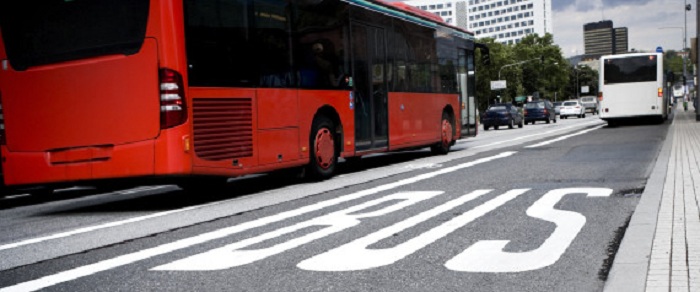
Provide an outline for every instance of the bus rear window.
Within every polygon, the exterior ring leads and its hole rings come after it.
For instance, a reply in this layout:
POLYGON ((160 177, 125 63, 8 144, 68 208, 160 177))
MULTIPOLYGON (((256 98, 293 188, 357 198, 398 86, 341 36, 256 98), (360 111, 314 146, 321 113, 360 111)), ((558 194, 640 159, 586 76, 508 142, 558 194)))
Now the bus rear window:
POLYGON ((10 63, 15 70, 25 70, 29 67, 113 54, 131 55, 139 51, 144 40, 149 10, 149 0, 23 0, 21 1, 0 1, 0 29, 10 63))
POLYGON ((604 84, 628 83, 639 82, 648 82, 657 80, 657 65, 658 61, 656 55, 649 55, 647 56, 643 56, 620 58, 606 59, 604 65, 604 84))

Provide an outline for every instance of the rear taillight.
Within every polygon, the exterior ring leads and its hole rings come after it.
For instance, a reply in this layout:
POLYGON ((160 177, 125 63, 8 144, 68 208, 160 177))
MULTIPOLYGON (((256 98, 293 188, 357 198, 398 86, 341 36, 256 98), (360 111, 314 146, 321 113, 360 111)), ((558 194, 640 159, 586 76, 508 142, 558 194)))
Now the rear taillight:
POLYGON ((663 88, 658 88, 657 93, 658 91, 658 97, 663 97, 663 88))
POLYGON ((187 116, 187 111, 185 102, 184 87, 181 75, 176 71, 165 68, 160 70, 160 111, 161 129, 166 129, 185 123, 187 116))
POLYGON ((6 145, 5 132, 4 114, 2 106, 2 94, 0 91, 0 145, 6 145))
POLYGON ((598 99, 599 101, 603 101, 603 92, 599 92, 598 95, 598 99))
POLYGON ((527 110, 525 109, 523 109, 523 115, 527 115, 527 110))

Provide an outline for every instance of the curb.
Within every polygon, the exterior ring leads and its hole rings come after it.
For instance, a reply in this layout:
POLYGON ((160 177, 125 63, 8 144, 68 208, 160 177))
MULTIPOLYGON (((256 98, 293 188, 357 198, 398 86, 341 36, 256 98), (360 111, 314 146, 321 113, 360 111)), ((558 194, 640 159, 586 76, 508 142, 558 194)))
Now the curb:
POLYGON ((674 123, 671 123, 667 135, 638 204, 633 214, 617 253, 607 280, 604 287, 604 291, 645 291, 648 269, 657 222, 658 214, 672 148, 674 131, 674 123))

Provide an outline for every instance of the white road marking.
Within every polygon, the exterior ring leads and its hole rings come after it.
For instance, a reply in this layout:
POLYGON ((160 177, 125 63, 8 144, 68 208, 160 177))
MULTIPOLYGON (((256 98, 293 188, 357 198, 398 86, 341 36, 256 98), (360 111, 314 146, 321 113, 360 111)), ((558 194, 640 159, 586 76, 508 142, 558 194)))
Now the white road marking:
POLYGON ((587 133, 592 131, 597 130, 603 127, 603 125, 601 125, 596 127, 588 129, 575 133, 563 136, 547 141, 524 147, 527 148, 534 148, 543 146, 547 145, 564 140, 569 138, 587 133))
MULTIPOLYGON (((541 136, 570 129, 580 127, 581 125, 571 125, 573 126, 568 126, 547 131, 540 133, 522 136, 513 139, 500 141, 478 146, 472 147, 474 149, 490 147, 503 144, 517 141, 533 137, 541 136)), ((598 122, 600 121, 597 121, 593 122, 588 122, 582 125, 594 124, 600 123, 598 122)))
POLYGON ((531 206, 527 211, 528 216, 554 223, 556 227, 554 231, 543 243, 540 247, 535 250, 519 253, 504 252, 503 250, 510 241, 506 240, 491 240, 479 241, 447 262, 445 265, 449 270, 469 272, 519 272, 540 269, 554 264, 566 250, 586 223, 586 217, 577 212, 554 209, 554 205, 560 201, 565 195, 584 193, 589 197, 607 197, 612 194, 612 189, 598 188, 570 188, 553 190, 549 192, 531 206))
POLYGON ((405 167, 405 168, 410 169, 425 169, 423 168, 429 169, 438 168, 442 167, 442 164, 430 163, 424 163, 422 164, 410 164, 406 166, 405 167))
POLYGON ((358 225, 362 222, 358 219, 381 216, 396 211, 434 197, 443 193, 442 191, 433 191, 431 192, 408 192, 398 193, 360 204, 346 209, 321 216, 287 227, 282 228, 251 238, 234 243, 164 265, 153 268, 152 270, 200 271, 207 270, 220 270, 248 264, 288 250, 358 225), (255 249, 243 249, 252 245, 299 231, 304 228, 325 227, 321 229, 297 238, 292 238, 282 243, 267 248, 255 249), (366 213, 353 214, 368 208, 393 201, 398 201, 379 210, 366 213))
POLYGON ((294 217, 335 205, 406 185, 488 162, 494 160, 511 156, 518 152, 504 152, 497 155, 484 158, 412 177, 388 184, 379 186, 297 209, 288 211, 229 227, 221 229, 147 249, 65 271, 0 289, 0 292, 17 291, 34 291, 108 270, 188 247, 224 237, 247 230, 294 217))
POLYGON ((529 190, 530 189, 515 189, 495 198, 403 243, 391 248, 379 249, 368 249, 369 246, 400 232, 421 223, 492 191, 490 190, 478 190, 451 201, 432 209, 361 238, 301 262, 297 266, 302 269, 316 271, 349 271, 364 270, 388 265, 396 262, 434 242, 506 203, 529 190))
MULTIPOLYGON (((104 224, 86 227, 64 232, 36 238, 29 239, 13 243, 2 245, 0 245, 0 251, 19 247, 31 244, 34 244, 50 240, 67 237, 75 235, 94 231, 128 224, 177 213, 194 209, 200 208, 207 205, 199 205, 201 206, 196 206, 156 213, 144 216, 136 217, 124 220, 106 223, 104 224)), ((137 189, 141 191, 153 190, 165 187, 151 187, 146 189, 142 188, 137 189)), ((129 192, 137 192, 134 190, 129 190, 129 192)))

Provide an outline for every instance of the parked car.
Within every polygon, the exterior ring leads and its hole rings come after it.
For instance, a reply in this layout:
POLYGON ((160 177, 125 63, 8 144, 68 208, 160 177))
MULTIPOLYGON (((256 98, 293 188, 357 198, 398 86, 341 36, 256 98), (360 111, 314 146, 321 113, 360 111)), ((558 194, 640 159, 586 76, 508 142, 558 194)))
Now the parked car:
POLYGON ((481 124, 483 124, 483 128, 486 132, 492 125, 495 130, 499 130, 499 126, 508 126, 510 130, 516 125, 520 128, 522 128, 524 123, 522 114, 519 109, 515 106, 511 104, 496 104, 489 106, 486 112, 482 115, 481 120, 481 124))
POLYGON ((554 102, 553 105, 554 105, 555 115, 560 115, 560 109, 563 102, 554 102))
POLYGON ((560 118, 565 119, 566 119, 571 116, 575 116, 579 118, 585 118, 585 112, 586 114, 585 107, 577 100, 573 100, 569 101, 565 101, 562 105, 562 107, 560 111, 560 118))
POLYGON ((595 115, 596 114, 598 113, 598 100, 596 96, 584 96, 580 98, 580 101, 584 107, 585 108, 585 112, 589 112, 595 115))
POLYGON ((544 121, 549 124, 551 120, 556 124, 556 115, 553 104, 548 100, 535 100, 525 104, 524 109, 525 124, 532 123, 533 125, 537 121, 544 121))

